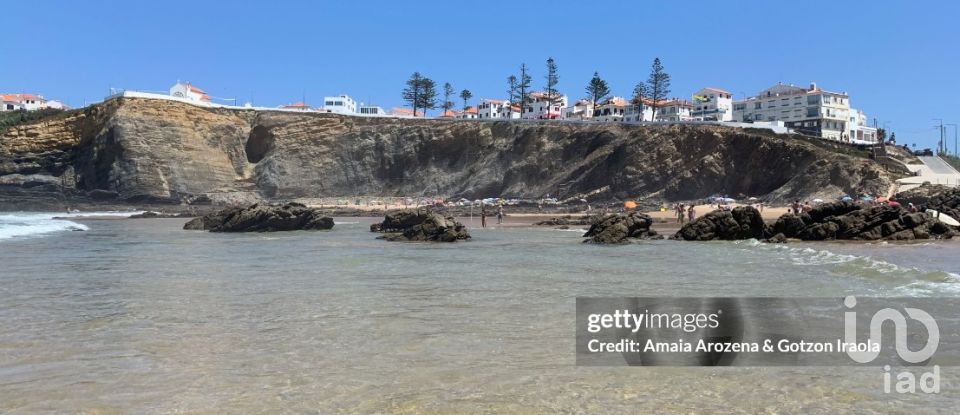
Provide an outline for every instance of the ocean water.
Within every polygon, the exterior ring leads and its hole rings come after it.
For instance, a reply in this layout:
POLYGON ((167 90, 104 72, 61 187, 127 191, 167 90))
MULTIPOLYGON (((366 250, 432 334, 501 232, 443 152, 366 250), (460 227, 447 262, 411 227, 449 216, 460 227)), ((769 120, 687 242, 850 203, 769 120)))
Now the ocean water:
POLYGON ((883 394, 880 368, 694 368, 576 367, 574 351, 574 303, 576 296, 960 296, 960 243, 876 244, 837 243, 769 245, 754 241, 705 243, 655 241, 612 247, 581 245, 579 232, 528 228, 474 229, 472 242, 444 245, 379 242, 367 231, 372 219, 342 218, 332 231, 261 234, 216 234, 180 230, 185 219, 97 220, 74 218, 51 225, 50 215, 0 215, 0 342, 0 413, 322 413, 774 413, 955 413, 960 404, 960 376, 954 367, 941 367, 942 391, 938 396, 883 394), (44 233, 25 232, 32 225, 44 233))

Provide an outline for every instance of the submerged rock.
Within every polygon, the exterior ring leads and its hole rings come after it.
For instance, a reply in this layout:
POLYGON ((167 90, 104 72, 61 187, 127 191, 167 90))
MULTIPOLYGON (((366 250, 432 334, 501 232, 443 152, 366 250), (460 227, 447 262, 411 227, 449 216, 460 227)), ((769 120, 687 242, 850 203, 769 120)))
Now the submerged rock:
POLYGON ((212 232, 264 232, 306 230, 330 230, 334 225, 333 219, 322 215, 320 210, 309 208, 302 204, 296 203, 289 203, 282 205, 273 205, 257 203, 246 207, 231 207, 196 218, 186 223, 183 229, 190 230, 208 230, 212 232))
POLYGON ((764 222, 759 211, 751 206, 735 207, 732 211, 722 210, 713 211, 685 225, 675 234, 673 238, 691 241, 728 240, 763 239, 771 235, 769 228, 764 222))
POLYGON ((650 216, 636 212, 631 212, 624 214, 611 214, 597 219, 583 236, 590 239, 583 241, 587 243, 608 244, 616 244, 629 242, 630 239, 660 239, 664 238, 651 228, 653 221, 650 216))
POLYGON ((385 217, 384 222, 372 224, 370 228, 371 232, 380 232, 385 234, 379 238, 391 241, 414 241, 453 242, 470 239, 470 235, 466 227, 451 217, 446 217, 439 213, 418 209, 409 209, 388 213, 385 217))

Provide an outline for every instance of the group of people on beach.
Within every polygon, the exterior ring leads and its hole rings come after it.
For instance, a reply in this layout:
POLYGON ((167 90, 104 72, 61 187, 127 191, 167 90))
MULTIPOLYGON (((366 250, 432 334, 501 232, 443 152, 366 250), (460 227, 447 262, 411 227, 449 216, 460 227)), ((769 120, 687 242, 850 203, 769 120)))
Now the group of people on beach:
POLYGON ((685 218, 690 222, 693 222, 696 218, 696 214, 695 205, 691 204, 692 205, 687 206, 683 203, 679 203, 674 206, 675 213, 677 217, 677 223, 683 225, 685 218))
MULTIPOLYGON (((487 212, 485 204, 481 203, 481 227, 486 229, 486 222, 487 212)), ((502 224, 504 213, 503 205, 498 205, 496 211, 497 224, 502 224)))

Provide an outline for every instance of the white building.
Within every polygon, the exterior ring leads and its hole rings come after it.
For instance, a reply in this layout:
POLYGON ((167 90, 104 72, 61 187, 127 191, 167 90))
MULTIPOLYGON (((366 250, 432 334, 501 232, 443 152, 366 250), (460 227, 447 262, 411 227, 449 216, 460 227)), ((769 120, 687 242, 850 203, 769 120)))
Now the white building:
POLYGON ((387 113, 382 107, 369 105, 365 105, 361 102, 359 109, 359 114, 370 115, 387 115, 387 113))
POLYGON ((822 90, 813 82, 809 88, 805 88, 780 83, 763 91, 758 95, 734 103, 734 121, 754 122, 759 121, 783 121, 785 126, 802 134, 836 140, 844 140, 848 138, 850 114, 849 98, 848 94, 822 90))
POLYGON ((564 95, 556 94, 550 99, 542 92, 534 92, 529 94, 528 98, 522 106, 523 110, 520 118, 527 119, 557 119, 562 117, 562 108, 567 107, 567 97, 564 95))
POLYGON ((695 93, 692 98, 694 106, 691 113, 692 119, 699 121, 733 121, 733 108, 732 93, 718 88, 708 87, 700 90, 695 93))
POLYGON ((628 101, 621 97, 611 97, 600 103, 597 106, 593 111, 591 119, 595 121, 604 122, 617 122, 624 121, 625 114, 627 109, 630 105, 628 101))
POLYGON ((564 119, 583 120, 592 118, 593 112, 593 106, 591 100, 580 99, 571 106, 564 107, 562 117, 564 119))
POLYGON ((8 94, 0 93, 0 111, 6 111, 25 110, 29 111, 48 108, 65 110, 70 108, 60 100, 47 100, 41 95, 26 93, 12 93, 8 94))
POLYGON ((861 144, 872 143, 876 143, 878 139, 877 129, 867 125, 867 118, 863 111, 851 108, 846 137, 848 137, 850 142, 861 144))
POLYGON ((647 122, 652 121, 653 113, 652 108, 649 104, 653 101, 644 98, 641 103, 633 101, 626 107, 624 112, 623 121, 630 122, 647 122))
POLYGON ((685 121, 689 121, 693 119, 691 114, 694 107, 693 103, 688 101, 674 98, 670 100, 660 102, 657 106, 655 113, 656 120, 659 121, 676 122, 685 121))
POLYGON ((504 100, 488 99, 481 99, 476 108, 478 118, 483 119, 496 118, 500 118, 501 114, 501 110, 505 107, 509 106, 509 102, 504 100))
POLYGON ((478 110, 473 107, 469 107, 464 110, 456 115, 456 118, 461 119, 478 119, 478 110))
POLYGON ((333 97, 324 97, 323 111, 341 114, 355 114, 357 111, 357 102, 347 95, 340 95, 333 97))
POLYGON ((201 89, 189 83, 182 83, 178 81, 175 85, 170 88, 169 92, 171 96, 189 99, 190 101, 206 102, 210 102, 210 97, 201 89))

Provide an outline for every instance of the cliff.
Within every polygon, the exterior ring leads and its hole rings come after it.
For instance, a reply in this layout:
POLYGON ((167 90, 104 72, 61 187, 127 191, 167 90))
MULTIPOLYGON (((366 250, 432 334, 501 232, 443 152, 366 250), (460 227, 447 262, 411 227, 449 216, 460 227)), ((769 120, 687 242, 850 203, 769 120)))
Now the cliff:
POLYGON ((536 197, 596 192, 594 198, 605 200, 633 197, 673 200, 701 198, 715 193, 763 197, 773 200, 810 197, 834 197, 842 193, 886 193, 892 180, 877 164, 859 155, 836 152, 808 140, 758 131, 711 126, 660 125, 656 126, 545 122, 494 122, 351 117, 325 114, 202 108, 177 102, 124 98, 0 131, 0 203, 7 206, 51 201, 96 200, 118 204, 155 203, 199 203, 247 199, 370 195, 391 196, 536 197))

